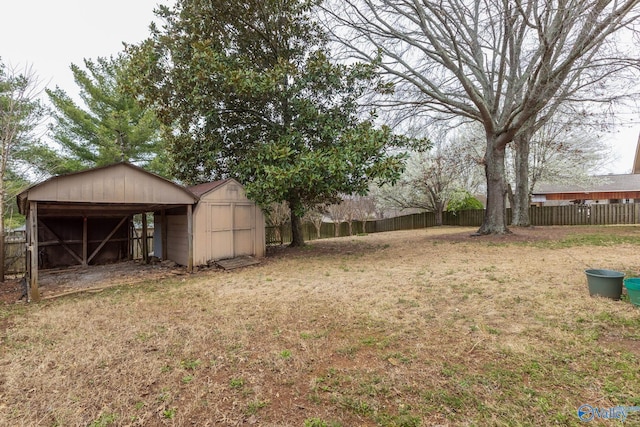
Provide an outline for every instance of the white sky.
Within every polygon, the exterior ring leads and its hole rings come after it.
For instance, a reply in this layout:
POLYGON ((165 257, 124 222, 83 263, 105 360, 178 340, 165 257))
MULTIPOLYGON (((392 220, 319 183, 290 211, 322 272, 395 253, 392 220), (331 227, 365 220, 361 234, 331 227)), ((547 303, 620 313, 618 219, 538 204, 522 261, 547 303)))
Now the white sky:
MULTIPOLYGON (((72 63, 82 66, 84 58, 94 59, 114 55, 123 50, 122 42, 137 43, 148 36, 148 26, 154 19, 153 9, 159 4, 172 5, 174 0, 112 0, 108 1, 84 0, 2 0, 0 11, 0 56, 6 65, 21 67, 31 65, 43 84, 51 88, 60 87, 75 98, 78 91, 69 67, 72 63)), ((628 117, 634 123, 609 134, 607 138, 615 150, 617 159, 601 173, 628 173, 631 169, 640 132, 640 116, 628 117)))
POLYGON ((51 88, 59 86, 72 96, 78 93, 69 67, 72 63, 83 66, 83 58, 93 59, 114 55, 123 50, 122 42, 137 43, 149 35, 148 26, 154 19, 153 9, 159 4, 172 4, 167 0, 111 0, 107 2, 91 0, 3 0, 0 10, 0 56, 5 64, 22 68, 27 64, 31 66, 42 82, 51 88))

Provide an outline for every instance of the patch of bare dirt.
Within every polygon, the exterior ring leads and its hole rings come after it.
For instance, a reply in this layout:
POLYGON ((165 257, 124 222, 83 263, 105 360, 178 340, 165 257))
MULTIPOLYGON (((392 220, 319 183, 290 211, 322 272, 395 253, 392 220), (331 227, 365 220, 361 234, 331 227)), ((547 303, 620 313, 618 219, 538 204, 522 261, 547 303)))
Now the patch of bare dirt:
MULTIPOLYGON (((113 264, 83 267, 79 266, 74 266, 66 268, 43 270, 39 271, 39 287, 42 299, 46 299, 77 292, 98 290, 113 286, 159 280, 173 276, 186 274, 185 268, 178 266, 171 262, 161 263, 145 264, 139 261, 129 261, 113 264)), ((25 300, 20 298, 23 294, 23 288, 20 282, 20 278, 8 280, 0 286, 0 301, 4 304, 10 304, 25 300)))
POLYGON ((12 304, 17 302, 23 293, 23 289, 20 282, 20 278, 13 278, 11 279, 6 279, 5 282, 0 284, 0 304, 4 305, 8 304, 12 304))
POLYGON ((555 226, 541 227, 530 226, 532 227, 509 227, 510 232, 506 234, 494 235, 475 235, 476 229, 461 231, 458 230, 447 233, 445 228, 439 228, 444 232, 437 237, 437 240, 457 242, 467 242, 476 240, 480 242, 501 243, 531 242, 562 239, 568 235, 586 231, 584 227, 557 227, 555 226))

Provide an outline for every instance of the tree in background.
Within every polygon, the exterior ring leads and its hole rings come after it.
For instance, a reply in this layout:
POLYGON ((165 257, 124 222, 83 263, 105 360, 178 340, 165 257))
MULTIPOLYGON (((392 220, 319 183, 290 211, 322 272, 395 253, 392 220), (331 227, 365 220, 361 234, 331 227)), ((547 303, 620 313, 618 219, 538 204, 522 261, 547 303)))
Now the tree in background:
POLYGON ((330 0, 325 10, 332 20, 327 25, 354 58, 378 63, 394 84, 397 96, 390 101, 393 106, 405 106, 404 117, 426 112, 439 120, 475 121, 483 126, 485 138, 484 161, 487 189, 487 207, 484 221, 478 234, 507 233, 506 210, 506 146, 518 138, 516 151, 520 157, 517 180, 525 180, 528 176, 527 165, 529 141, 539 126, 553 116, 558 106, 588 101, 606 102, 629 93, 634 84, 607 87, 606 82, 618 82, 624 78, 636 80, 637 50, 633 43, 617 40, 618 34, 637 26, 640 19, 640 3, 636 0, 531 0, 527 1, 485 0, 416 1, 392 0, 330 0))
POLYGON ((351 208, 353 211, 353 215, 354 219, 360 221, 362 225, 362 233, 366 233, 366 224, 370 219, 375 218, 376 209, 377 209, 375 197, 371 195, 363 196, 358 195, 350 196, 351 202, 351 208))
POLYGON ((326 210, 327 214, 334 224, 334 236, 339 238, 340 234, 340 227, 341 223, 346 221, 348 206, 341 201, 338 202, 327 205, 326 210))
POLYGON ((462 189, 469 191, 476 192, 479 187, 478 162, 474 155, 472 146, 462 139, 447 140, 446 134, 442 134, 437 138, 438 142, 431 151, 414 153, 408 160, 406 169, 399 180, 393 185, 382 186, 376 195, 381 204, 389 208, 412 209, 421 209, 435 213, 436 225, 443 225, 443 214, 452 195, 462 189))
POLYGON ((375 127, 375 115, 362 116, 358 102, 364 94, 378 87, 378 80, 372 66, 355 63, 347 65, 333 63, 329 58, 325 35, 311 18, 312 2, 295 0, 222 0, 214 2, 178 0, 174 8, 160 6, 157 14, 164 22, 162 28, 152 27, 151 37, 139 45, 127 48, 132 57, 136 87, 148 106, 153 107, 166 129, 177 177, 190 184, 230 176, 244 183, 248 196, 265 207, 274 202, 286 201, 291 212, 292 246, 304 245, 301 220, 308 206, 335 200, 339 194, 365 194, 371 179, 391 180, 398 176, 402 166, 402 154, 390 154, 388 148, 406 143, 406 139, 395 136, 388 127, 375 127))
POLYGON ((38 79, 32 68, 26 67, 23 72, 16 69, 8 68, 0 60, 0 217, 2 221, 0 228, 0 267, 0 281, 4 281, 4 246, 5 228, 4 219, 8 185, 17 178, 15 174, 16 164, 23 156, 25 148, 38 143, 37 127, 41 124, 46 111, 38 99, 41 91, 38 79))
POLYGON ((267 225, 273 227, 276 235, 275 238, 280 241, 281 245, 283 242, 284 231, 284 227, 290 220, 290 211, 287 205, 283 201, 278 203, 272 203, 266 211, 266 219, 267 225))
POLYGON ((531 135, 527 137, 528 141, 526 151, 521 147, 521 142, 517 137, 513 147, 506 152, 509 168, 509 181, 514 183, 516 191, 511 191, 512 187, 508 186, 508 195, 512 211, 512 224, 519 226, 530 226, 529 209, 533 190, 539 182, 554 183, 584 183, 590 180, 595 171, 607 163, 610 156, 610 149, 598 131, 601 124, 593 115, 582 110, 577 112, 569 112, 559 111, 549 120, 544 123, 531 135), (525 152, 529 157, 522 159, 525 152), (526 161, 526 169, 522 166, 526 161), (527 177, 522 175, 527 171, 527 177))
POLYGON ((317 204, 313 206, 308 208, 307 208, 303 217, 303 221, 311 222, 314 226, 316 231, 316 236, 318 239, 321 238, 321 229, 326 211, 326 204, 317 204))
POLYGON ((455 213, 466 210, 478 210, 484 208, 483 204, 468 191, 461 189, 455 191, 451 194, 446 207, 447 212, 455 213))
POLYGON ((160 138, 160 123, 152 111, 141 106, 134 97, 126 91, 127 75, 126 56, 120 55, 114 58, 99 58, 95 61, 84 60, 85 70, 72 63, 71 68, 84 105, 79 105, 61 88, 46 91, 55 109, 54 115, 55 123, 50 127, 53 140, 60 145, 60 151, 52 150, 41 150, 33 155, 39 159, 41 167, 47 169, 51 175, 127 161, 164 176, 169 176, 169 167, 165 151, 160 138))

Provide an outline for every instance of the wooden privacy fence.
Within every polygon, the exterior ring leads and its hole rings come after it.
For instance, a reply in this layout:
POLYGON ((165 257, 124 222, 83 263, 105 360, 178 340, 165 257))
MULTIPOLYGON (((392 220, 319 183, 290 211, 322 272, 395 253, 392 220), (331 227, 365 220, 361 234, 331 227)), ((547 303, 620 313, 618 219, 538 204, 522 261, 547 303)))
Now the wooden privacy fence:
MULTIPOLYGON (((530 212, 531 224, 535 226, 570 225, 605 225, 628 224, 640 224, 640 204, 594 204, 586 205, 531 207, 530 212)), ((367 221, 363 231, 363 225, 359 220, 352 223, 353 234, 418 229, 436 226, 435 214, 431 212, 420 213, 383 219, 367 221)), ((453 213, 449 212, 443 212, 443 225, 454 226, 480 226, 484 218, 484 210, 470 210, 453 213)), ((323 223, 319 237, 313 224, 305 223, 303 227, 303 236, 306 241, 315 239, 349 235, 347 223, 340 223, 339 232, 336 236, 334 223, 323 223)), ((266 227, 267 244, 282 244, 291 242, 290 223, 278 229, 274 227, 266 227)), ((511 221, 511 210, 507 209, 507 218, 509 225, 511 221)))
POLYGON ((22 275, 26 270, 26 241, 23 235, 21 238, 5 237, 5 274, 10 275, 22 275))
MULTIPOLYGON (((542 226, 563 225, 595 225, 640 224, 640 204, 594 204, 590 205, 530 207, 530 216, 532 225, 542 226)), ((352 234, 385 232, 389 231, 419 229, 436 226, 435 213, 426 212, 391 218, 367 221, 364 225, 361 221, 352 221, 352 234)), ((24 274, 26 241, 23 234, 19 236, 12 235, 5 238, 5 271, 7 275, 24 274)), ((303 223, 303 234, 305 241, 324 238, 350 236, 348 224, 344 222, 337 225, 333 223, 323 223, 318 231, 312 223, 303 223)), ((471 210, 454 213, 443 212, 443 225, 479 227, 484 219, 484 210, 471 210)), ((266 227, 266 241, 269 245, 290 243, 291 239, 290 223, 280 227, 266 227)), ((132 239, 133 259, 142 258, 140 233, 136 233, 132 239)), ((148 247, 153 249, 153 238, 151 230, 148 239, 148 247)), ((510 223, 511 212, 507 209, 507 218, 510 223)))

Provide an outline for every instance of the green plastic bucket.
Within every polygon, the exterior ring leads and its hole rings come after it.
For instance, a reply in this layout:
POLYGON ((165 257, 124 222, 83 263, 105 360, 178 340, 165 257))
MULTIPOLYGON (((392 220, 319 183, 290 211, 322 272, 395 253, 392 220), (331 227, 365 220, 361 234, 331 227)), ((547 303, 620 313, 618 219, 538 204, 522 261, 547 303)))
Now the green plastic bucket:
POLYGON ((626 289, 631 303, 637 306, 640 306, 640 278, 629 278, 624 280, 624 285, 626 289))
POLYGON ((598 269, 589 269, 585 271, 587 278, 589 292, 591 296, 600 296, 616 300, 620 299, 622 292, 624 273, 612 270, 598 269))

